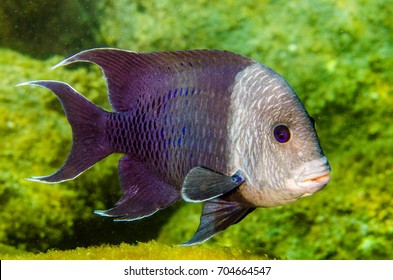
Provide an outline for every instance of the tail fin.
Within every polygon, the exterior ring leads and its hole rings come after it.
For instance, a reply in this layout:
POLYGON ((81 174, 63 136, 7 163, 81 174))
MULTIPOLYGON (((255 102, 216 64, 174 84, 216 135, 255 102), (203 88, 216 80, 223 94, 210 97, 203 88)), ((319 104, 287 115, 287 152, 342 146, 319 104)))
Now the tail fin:
POLYGON ((61 168, 53 174, 48 176, 32 177, 28 180, 49 183, 55 183, 73 179, 91 167, 96 163, 107 156, 112 153, 110 146, 105 136, 105 115, 109 113, 92 103, 67 84, 55 81, 33 81, 22 84, 35 85, 47 88, 57 95, 62 105, 66 116, 71 126, 73 135, 73 140, 72 147, 67 159, 61 168))

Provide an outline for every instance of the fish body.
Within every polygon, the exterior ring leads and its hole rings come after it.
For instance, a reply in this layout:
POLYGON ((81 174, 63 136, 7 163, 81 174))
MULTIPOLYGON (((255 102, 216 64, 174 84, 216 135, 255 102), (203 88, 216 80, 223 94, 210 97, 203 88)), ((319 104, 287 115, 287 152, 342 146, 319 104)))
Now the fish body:
POLYGON ((266 66, 246 57, 226 51, 202 50, 153 53, 139 53, 116 49, 106 48, 83 51, 62 61, 59 66, 81 61, 91 62, 100 66, 106 77, 110 102, 114 112, 108 112, 93 104, 67 84, 55 81, 36 81, 27 83, 44 87, 53 91, 61 102, 73 133, 73 144, 69 155, 63 166, 51 176, 31 177, 31 180, 49 183, 59 182, 75 178, 103 158, 113 153, 126 154, 119 160, 119 174, 123 195, 113 208, 95 213, 121 220, 136 220, 150 215, 173 204, 182 198, 188 202, 204 202, 200 224, 196 233, 185 245, 201 243, 231 225, 238 222, 257 207, 269 207, 287 204, 321 189, 328 183, 330 168, 318 141, 313 122, 293 90, 281 76, 266 66))

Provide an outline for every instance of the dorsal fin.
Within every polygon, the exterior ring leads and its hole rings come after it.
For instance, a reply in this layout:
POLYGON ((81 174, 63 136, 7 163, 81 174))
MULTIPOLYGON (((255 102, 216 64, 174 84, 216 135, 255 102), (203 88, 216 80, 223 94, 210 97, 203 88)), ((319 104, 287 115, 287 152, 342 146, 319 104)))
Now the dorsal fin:
POLYGON ((180 86, 184 86, 184 81, 187 80, 187 86, 204 85, 207 87, 219 87, 226 86, 232 83, 236 74, 247 66, 255 62, 248 58, 227 51, 209 50, 178 51, 150 53, 142 53, 110 48, 99 48, 80 52, 64 60, 55 66, 56 67, 80 61, 92 62, 101 67, 106 77, 107 81, 110 102, 114 110, 119 111, 126 111, 130 110, 138 99, 149 94, 155 94, 158 90, 173 89, 180 86))

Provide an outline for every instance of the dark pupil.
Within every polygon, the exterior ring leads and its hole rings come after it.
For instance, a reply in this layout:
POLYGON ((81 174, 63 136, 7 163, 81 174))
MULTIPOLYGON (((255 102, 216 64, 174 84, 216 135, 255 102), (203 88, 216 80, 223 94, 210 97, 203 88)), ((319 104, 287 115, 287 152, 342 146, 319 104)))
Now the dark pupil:
POLYGON ((284 143, 289 141, 290 137, 290 133, 289 128, 283 125, 279 125, 274 128, 274 136, 277 141, 281 143, 284 143))

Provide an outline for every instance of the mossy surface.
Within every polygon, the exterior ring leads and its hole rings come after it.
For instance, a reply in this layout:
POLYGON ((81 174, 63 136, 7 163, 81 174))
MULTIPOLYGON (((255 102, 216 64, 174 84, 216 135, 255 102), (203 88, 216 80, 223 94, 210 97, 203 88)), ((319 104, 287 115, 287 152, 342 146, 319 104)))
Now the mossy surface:
POLYGON ((119 245, 106 245, 84 248, 77 248, 73 250, 50 250, 46 253, 40 253, 36 254, 30 253, 14 254, 0 254, 0 259, 48 260, 223 260, 254 259, 269 259, 268 255, 256 255, 249 251, 232 248, 216 247, 204 245, 190 247, 170 246, 155 242, 154 240, 147 243, 140 243, 136 245, 131 245, 123 243, 119 245))
POLYGON ((77 51, 81 48, 87 48, 95 46, 100 43, 98 32, 98 23, 97 18, 98 8, 95 0, 75 0, 69 1, 55 0, 49 1, 43 0, 39 0, 27 2, 23 0, 2 0, 0 3, 0 47, 5 47, 17 50, 38 58, 48 58, 55 54, 68 55, 67 50, 77 51))

